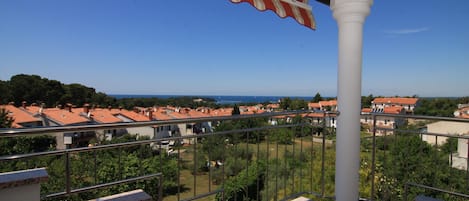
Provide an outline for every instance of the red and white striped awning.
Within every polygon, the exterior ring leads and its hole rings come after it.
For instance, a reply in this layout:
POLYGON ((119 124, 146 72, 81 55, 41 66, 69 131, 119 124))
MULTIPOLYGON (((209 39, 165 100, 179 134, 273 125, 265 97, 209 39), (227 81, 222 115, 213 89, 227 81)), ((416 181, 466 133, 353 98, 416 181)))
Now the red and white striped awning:
POLYGON ((314 30, 316 25, 312 13, 312 7, 308 4, 308 0, 230 0, 231 2, 236 3, 246 2, 249 3, 256 8, 261 11, 270 10, 274 11, 278 16, 282 18, 291 17, 295 19, 298 23, 303 25, 314 30))

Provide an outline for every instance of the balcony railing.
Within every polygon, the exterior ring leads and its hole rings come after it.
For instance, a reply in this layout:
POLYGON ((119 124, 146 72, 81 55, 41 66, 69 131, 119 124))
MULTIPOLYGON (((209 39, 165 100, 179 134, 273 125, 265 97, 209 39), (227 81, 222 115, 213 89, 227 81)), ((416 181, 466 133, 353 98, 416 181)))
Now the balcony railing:
MULTIPOLYGON (((138 133, 141 140, 111 144, 103 139, 93 146, 0 156, 0 172, 46 167, 50 180, 42 185, 42 200, 87 200, 140 188, 152 196, 155 200, 287 200, 300 196, 309 197, 315 200, 334 200, 335 150, 335 130, 327 121, 333 121, 334 113, 314 113, 310 111, 294 111, 288 112, 191 119, 58 127, 15 129, 0 129, 0 136, 6 138, 31 137, 46 135, 63 137, 63 133, 98 132, 105 130, 196 124, 209 122, 215 131, 186 135, 178 135, 157 139, 142 138, 143 133, 138 133)), ((416 196, 421 195, 448 200, 467 200, 469 192, 468 158, 458 153, 457 145, 469 140, 468 135, 453 135, 456 133, 443 133, 429 132, 426 125, 435 121, 454 122, 469 125, 469 121, 464 119, 382 114, 370 114, 363 123, 359 179, 360 183, 360 196, 365 200, 413 200, 416 196), (465 159, 466 166, 455 166, 465 159)))

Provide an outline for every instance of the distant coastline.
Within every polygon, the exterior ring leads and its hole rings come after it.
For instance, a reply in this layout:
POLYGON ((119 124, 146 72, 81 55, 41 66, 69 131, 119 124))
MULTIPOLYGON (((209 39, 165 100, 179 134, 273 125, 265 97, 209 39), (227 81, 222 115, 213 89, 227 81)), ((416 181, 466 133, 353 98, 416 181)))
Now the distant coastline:
POLYGON ((115 94, 108 94, 108 95, 117 99, 130 98, 160 98, 165 99, 175 97, 194 97, 207 98, 211 98, 215 100, 217 104, 230 104, 253 103, 264 103, 268 102, 271 103, 278 103, 279 100, 283 98, 288 97, 295 99, 302 99, 308 101, 312 100, 312 97, 300 96, 296 96, 292 97, 288 96, 239 96, 217 95, 143 95, 115 94))

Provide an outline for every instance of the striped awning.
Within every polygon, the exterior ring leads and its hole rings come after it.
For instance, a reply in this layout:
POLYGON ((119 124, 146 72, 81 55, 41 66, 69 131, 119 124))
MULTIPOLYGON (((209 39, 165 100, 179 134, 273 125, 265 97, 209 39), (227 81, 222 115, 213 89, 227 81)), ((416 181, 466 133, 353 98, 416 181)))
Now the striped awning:
POLYGON ((295 19, 298 23, 303 25, 314 30, 316 26, 312 12, 312 7, 308 4, 308 0, 230 0, 231 2, 236 3, 246 2, 249 3, 256 8, 261 11, 270 10, 274 11, 278 16, 282 18, 291 17, 295 19))

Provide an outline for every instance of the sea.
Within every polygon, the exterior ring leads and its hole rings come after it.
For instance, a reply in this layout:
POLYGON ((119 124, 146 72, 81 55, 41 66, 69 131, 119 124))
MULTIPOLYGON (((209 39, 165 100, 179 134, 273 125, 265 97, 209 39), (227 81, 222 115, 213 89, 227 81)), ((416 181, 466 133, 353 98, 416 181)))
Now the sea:
POLYGON ((210 98, 215 99, 217 104, 229 104, 252 103, 267 103, 265 102, 274 103, 278 103, 280 99, 287 97, 294 99, 302 99, 306 101, 310 101, 313 97, 299 96, 232 96, 222 95, 224 96, 216 95, 139 95, 117 94, 111 94, 109 95, 117 99, 128 98, 158 98, 165 99, 175 97, 193 97, 206 98, 210 98))

